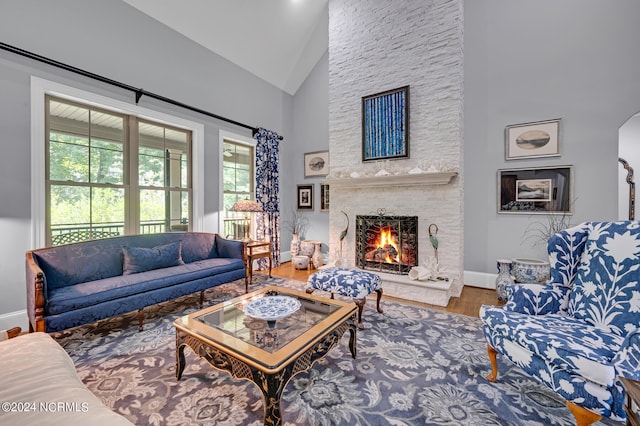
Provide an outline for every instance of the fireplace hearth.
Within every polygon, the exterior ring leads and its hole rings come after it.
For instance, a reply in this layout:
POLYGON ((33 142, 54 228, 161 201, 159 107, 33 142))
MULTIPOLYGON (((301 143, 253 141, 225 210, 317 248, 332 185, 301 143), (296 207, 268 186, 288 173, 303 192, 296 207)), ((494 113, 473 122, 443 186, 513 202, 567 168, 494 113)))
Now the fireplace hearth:
POLYGON ((404 275, 409 273, 412 267, 417 266, 418 252, 418 216, 387 216, 383 213, 376 215, 357 215, 356 220, 356 264, 359 268, 404 275))

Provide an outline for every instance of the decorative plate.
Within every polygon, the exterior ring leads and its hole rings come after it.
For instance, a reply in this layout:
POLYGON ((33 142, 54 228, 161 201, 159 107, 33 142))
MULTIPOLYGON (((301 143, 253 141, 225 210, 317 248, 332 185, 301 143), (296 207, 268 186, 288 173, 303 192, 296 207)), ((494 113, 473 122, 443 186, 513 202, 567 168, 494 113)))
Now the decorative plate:
POLYGON ((258 319, 269 321, 273 321, 284 318, 294 313, 301 308, 301 302, 295 298, 287 296, 266 296, 252 301, 246 304, 244 308, 245 315, 258 319))

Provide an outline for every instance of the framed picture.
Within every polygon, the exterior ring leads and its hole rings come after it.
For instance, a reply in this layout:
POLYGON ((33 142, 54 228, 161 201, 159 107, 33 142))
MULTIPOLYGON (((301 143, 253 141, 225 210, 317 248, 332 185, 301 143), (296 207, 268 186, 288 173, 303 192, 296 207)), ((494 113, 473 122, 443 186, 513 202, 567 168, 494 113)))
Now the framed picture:
POLYGON ((551 179, 524 179, 522 180, 516 180, 516 201, 537 201, 535 202, 543 201, 548 202, 552 201, 551 197, 552 189, 551 179))
POLYGON ((399 88, 363 97, 362 102, 362 161, 371 161, 395 158, 409 157, 409 85, 399 88))
POLYGON ((321 192, 320 199, 320 210, 323 211, 329 211, 330 207, 330 189, 328 184, 321 184, 320 187, 321 192))
POLYGON ((519 124, 515 125, 507 126, 505 132, 505 144, 506 142, 505 156, 506 160, 560 156, 559 145, 560 119, 551 120, 519 124))
POLYGON ((498 190, 498 213, 555 214, 571 214, 573 202, 573 166, 552 167, 509 169, 498 170, 497 182, 498 190))
POLYGON ((324 176, 328 175, 329 171, 329 151, 320 151, 316 152, 304 153, 304 177, 320 176, 324 176))
POLYGON ((297 185, 297 209, 302 210, 313 210, 313 183, 308 185, 297 185))

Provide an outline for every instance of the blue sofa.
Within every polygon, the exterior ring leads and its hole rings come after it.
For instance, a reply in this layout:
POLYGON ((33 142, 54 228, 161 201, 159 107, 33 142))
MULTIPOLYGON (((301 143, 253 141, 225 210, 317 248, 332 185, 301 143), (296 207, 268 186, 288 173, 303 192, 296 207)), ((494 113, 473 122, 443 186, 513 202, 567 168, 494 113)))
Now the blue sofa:
POLYGON ((209 233, 185 232, 174 233, 135 235, 80 242, 31 250, 26 253, 27 308, 30 331, 54 332, 133 311, 138 310, 139 328, 142 329, 144 307, 200 291, 202 304, 204 290, 212 287, 244 278, 246 291, 248 286, 242 242, 224 239, 218 235, 209 233))

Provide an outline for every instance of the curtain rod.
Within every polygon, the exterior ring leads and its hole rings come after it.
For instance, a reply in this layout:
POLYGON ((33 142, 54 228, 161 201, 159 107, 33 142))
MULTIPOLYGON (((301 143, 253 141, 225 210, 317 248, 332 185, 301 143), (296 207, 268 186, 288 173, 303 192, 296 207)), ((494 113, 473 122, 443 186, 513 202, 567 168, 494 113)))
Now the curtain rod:
MULTIPOLYGON (((71 72, 106 83, 135 93, 135 101, 137 105, 141 97, 146 96, 152 98, 186 109, 221 120, 234 125, 248 129, 252 131, 252 137, 258 133, 258 128, 200 109, 148 91, 125 84, 103 76, 66 64, 60 62, 31 52, 0 42, 0 48, 7 51, 56 67, 71 72)), ((282 135, 278 139, 283 140, 282 135)))

